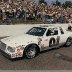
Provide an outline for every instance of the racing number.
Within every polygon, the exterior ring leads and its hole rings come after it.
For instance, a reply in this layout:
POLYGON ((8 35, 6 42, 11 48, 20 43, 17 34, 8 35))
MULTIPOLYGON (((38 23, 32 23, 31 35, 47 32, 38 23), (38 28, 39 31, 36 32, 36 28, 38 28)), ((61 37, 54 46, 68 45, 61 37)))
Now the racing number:
POLYGON ((61 36, 57 36, 56 40, 53 36, 50 40, 49 43, 49 47, 53 47, 54 46, 59 45, 60 37, 61 36))

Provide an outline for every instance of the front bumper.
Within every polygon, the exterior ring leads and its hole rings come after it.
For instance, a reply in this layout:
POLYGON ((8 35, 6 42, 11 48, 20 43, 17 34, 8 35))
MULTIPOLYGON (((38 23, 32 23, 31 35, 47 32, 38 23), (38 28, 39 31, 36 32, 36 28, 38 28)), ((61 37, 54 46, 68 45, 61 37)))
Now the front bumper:
POLYGON ((0 49, 1 54, 6 57, 10 59, 13 59, 10 57, 12 56, 6 53, 2 50, 0 49))
POLYGON ((1 42, 0 47, 0 52, 1 54, 9 59, 13 59, 22 57, 23 55, 23 49, 19 49, 21 50, 19 51, 18 52, 16 48, 16 52, 11 53, 7 51, 8 52, 5 52, 6 48, 6 44, 5 44, 1 42))
POLYGON ((7 54, 6 52, 0 49, 0 51, 2 55, 5 56, 7 58, 12 60, 14 59, 23 57, 23 54, 21 54, 21 55, 20 54, 17 56, 14 54, 15 55, 13 58, 11 54, 7 54), (20 56, 19 56, 20 55, 20 56))

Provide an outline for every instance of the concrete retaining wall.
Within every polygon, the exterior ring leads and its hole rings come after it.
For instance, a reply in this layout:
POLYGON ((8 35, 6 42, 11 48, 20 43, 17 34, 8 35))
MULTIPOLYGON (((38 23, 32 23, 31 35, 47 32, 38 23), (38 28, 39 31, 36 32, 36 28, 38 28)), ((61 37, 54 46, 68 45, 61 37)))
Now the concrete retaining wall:
POLYGON ((32 27, 42 25, 48 25, 61 26, 65 28, 69 27, 68 26, 68 24, 37 24, 29 25, 31 24, 23 25, 25 24, 22 24, 18 25, 0 25, 0 37, 6 36, 17 35, 25 33, 26 31, 32 27))

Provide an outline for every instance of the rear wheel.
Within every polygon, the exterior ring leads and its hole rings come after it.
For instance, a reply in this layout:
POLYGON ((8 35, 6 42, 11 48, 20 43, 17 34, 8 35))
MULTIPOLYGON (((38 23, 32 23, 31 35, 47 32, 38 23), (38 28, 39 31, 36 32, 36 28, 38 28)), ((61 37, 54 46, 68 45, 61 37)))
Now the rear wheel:
POLYGON ((70 37, 69 37, 66 42, 65 45, 67 47, 71 46, 72 42, 72 38, 70 37))
POLYGON ((26 58, 31 59, 35 57, 37 53, 36 46, 34 45, 29 45, 31 46, 27 46, 24 52, 26 53, 24 53, 26 57, 26 58))

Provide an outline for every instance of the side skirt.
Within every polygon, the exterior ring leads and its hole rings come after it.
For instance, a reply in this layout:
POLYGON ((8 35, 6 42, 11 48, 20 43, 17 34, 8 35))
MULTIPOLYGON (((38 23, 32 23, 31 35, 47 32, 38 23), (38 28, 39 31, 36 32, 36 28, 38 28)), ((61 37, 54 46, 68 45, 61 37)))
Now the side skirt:
POLYGON ((63 43, 56 46, 50 47, 49 46, 42 48, 40 48, 40 51, 48 50, 51 49, 56 48, 56 49, 65 44, 63 43))

